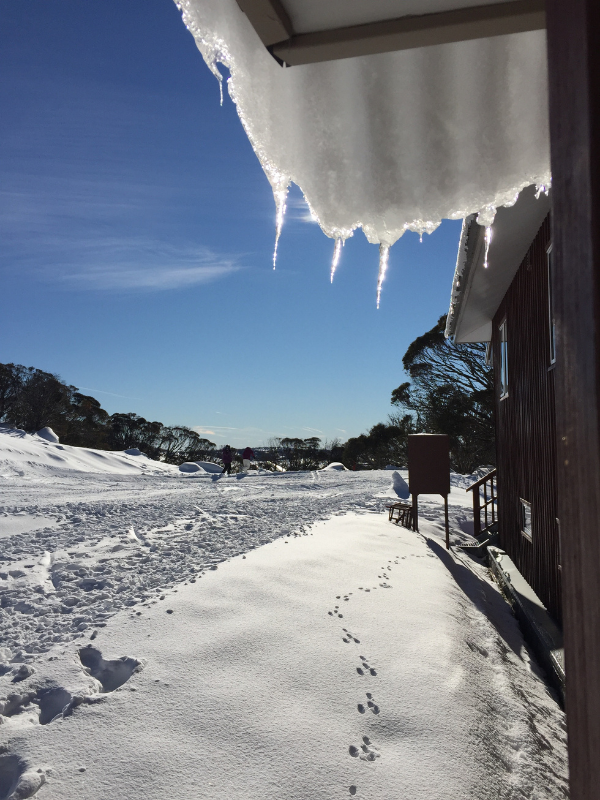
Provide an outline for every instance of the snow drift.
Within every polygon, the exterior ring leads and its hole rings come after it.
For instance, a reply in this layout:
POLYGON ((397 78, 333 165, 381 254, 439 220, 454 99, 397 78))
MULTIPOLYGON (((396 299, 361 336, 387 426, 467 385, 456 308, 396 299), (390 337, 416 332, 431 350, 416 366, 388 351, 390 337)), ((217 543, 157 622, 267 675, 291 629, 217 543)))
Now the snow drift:
POLYGON ((400 499, 407 500, 410 496, 410 490, 408 485, 400 473, 396 471, 392 475, 392 487, 393 489, 400 499))
POLYGON ((63 470, 90 473, 108 473, 126 475, 177 473, 177 467, 152 460, 138 451, 107 451, 59 444, 56 435, 49 429, 42 429, 51 432, 57 441, 41 436, 42 432, 32 435, 21 430, 0 426, 0 478, 4 477, 44 475, 63 470))
POLYGON ((185 462, 179 466, 180 472, 189 473, 207 473, 198 463, 194 462, 185 462))
POLYGON ((208 473, 221 473, 223 468, 219 465, 212 462, 200 461, 193 462, 200 467, 204 471, 208 473))
POLYGON ((37 432, 37 436, 38 436, 49 442, 54 443, 59 443, 59 438, 52 428, 48 427, 45 427, 37 432))

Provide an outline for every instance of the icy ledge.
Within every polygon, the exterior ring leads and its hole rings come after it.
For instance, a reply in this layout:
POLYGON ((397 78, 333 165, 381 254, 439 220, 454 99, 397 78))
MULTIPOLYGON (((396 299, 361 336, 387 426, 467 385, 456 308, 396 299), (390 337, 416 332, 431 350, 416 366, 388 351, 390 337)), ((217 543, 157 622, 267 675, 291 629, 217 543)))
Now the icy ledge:
POLYGON ((280 236, 289 184, 297 183, 323 232, 336 240, 332 271, 340 258, 340 243, 361 227, 369 242, 381 245, 379 295, 389 248, 408 230, 430 234, 444 218, 459 219, 478 212, 480 224, 491 225, 497 206, 512 204, 523 187, 550 184, 547 106, 545 31, 533 32, 282 69, 265 49, 235 0, 175 0, 209 68, 221 82, 218 62, 229 70, 228 90, 248 136, 273 189, 276 205, 276 239, 280 236))

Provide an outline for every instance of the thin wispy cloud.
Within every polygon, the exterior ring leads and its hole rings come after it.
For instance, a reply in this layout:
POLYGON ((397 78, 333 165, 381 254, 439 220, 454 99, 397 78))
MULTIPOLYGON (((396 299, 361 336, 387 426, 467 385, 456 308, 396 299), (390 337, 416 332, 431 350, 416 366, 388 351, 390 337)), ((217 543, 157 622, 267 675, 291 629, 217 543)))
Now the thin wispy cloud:
POLYGON ((175 290, 213 282, 229 276, 243 269, 236 257, 216 253, 206 247, 183 244, 179 245, 143 237, 111 236, 99 237, 64 237, 46 236, 43 243, 43 256, 39 251, 20 254, 19 265, 23 272, 29 272, 39 280, 67 289, 82 291, 118 292, 175 290))
POLYGON ((199 434, 210 434, 217 435, 217 433, 227 433, 225 432, 244 430, 239 428, 234 427, 218 426, 204 426, 198 425, 191 428, 199 434))
POLYGON ((219 279, 239 270, 241 268, 229 262, 219 262, 216 257, 207 259, 209 263, 193 266, 178 267, 172 265, 111 267, 104 269, 100 266, 87 271, 67 273, 61 276, 62 281, 74 288, 105 291, 114 290, 129 290, 134 289, 162 291, 160 290, 178 289, 211 282, 219 279))

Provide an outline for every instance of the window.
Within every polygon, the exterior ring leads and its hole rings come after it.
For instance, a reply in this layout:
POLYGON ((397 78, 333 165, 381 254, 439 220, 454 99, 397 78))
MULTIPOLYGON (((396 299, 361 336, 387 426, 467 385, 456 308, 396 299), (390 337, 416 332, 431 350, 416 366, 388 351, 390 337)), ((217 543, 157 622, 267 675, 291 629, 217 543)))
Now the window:
POLYGON ((532 541, 532 529, 531 508, 531 504, 527 501, 523 499, 520 499, 521 509, 521 532, 524 537, 530 541, 532 541))
POLYGON ((555 364, 556 360, 555 322, 554 302, 553 279, 552 248, 552 243, 547 250, 548 297, 548 310, 549 332, 549 345, 550 365, 555 364))
POLYGON ((500 400, 508 396, 508 361, 507 338, 507 323, 505 318, 499 327, 500 343, 500 400))

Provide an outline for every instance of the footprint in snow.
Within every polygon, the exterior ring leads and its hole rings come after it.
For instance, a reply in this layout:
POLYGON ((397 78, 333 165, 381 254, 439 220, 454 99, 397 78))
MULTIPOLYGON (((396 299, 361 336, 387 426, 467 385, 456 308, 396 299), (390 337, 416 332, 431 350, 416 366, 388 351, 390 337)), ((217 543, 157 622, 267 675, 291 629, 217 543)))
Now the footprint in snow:
POLYGON ((343 629, 344 635, 342 636, 342 640, 346 643, 355 642, 353 643, 359 644, 360 642, 361 641, 348 630, 344 628, 343 629))
POLYGON ((362 676, 363 675, 367 675, 376 676, 377 674, 376 670, 372 667, 370 665, 365 657, 361 655, 360 657, 362 662, 356 669, 357 673, 362 676))
POLYGON ((368 736, 362 736, 362 743, 360 746, 350 745, 348 749, 350 756, 366 761, 373 761, 380 756, 378 749, 373 745, 368 736))
POLYGON ((92 677, 96 678, 101 684, 103 693, 112 692, 128 681, 135 672, 139 671, 142 665, 136 659, 125 656, 114 660, 106 660, 102 658, 101 651, 91 645, 79 649, 79 657, 83 665, 92 677))
POLYGON ((333 611, 329 611, 328 614, 331 616, 336 616, 343 619, 343 615, 339 612, 339 606, 336 605, 333 611))
POLYGON ((367 701, 366 705, 360 702, 357 707, 360 714, 364 714, 369 709, 374 715, 379 715, 380 709, 376 702, 374 701, 372 693, 366 693, 367 701))
MULTIPOLYGON (((39 707, 38 720, 41 725, 46 725, 60 716, 68 716, 80 702, 75 702, 70 692, 59 686, 47 686, 36 690, 21 693, 23 694, 12 693, 8 695, 4 703, 0 703, 0 713, 6 717, 14 717, 21 714, 35 712, 35 706, 39 707)), ((0 791, 0 800, 3 798, 0 791)))
POLYGON ((0 755, 0 800, 7 800, 11 797, 15 800, 32 797, 46 781, 45 773, 40 769, 36 771, 29 769, 25 761, 14 753, 6 752, 0 755))

